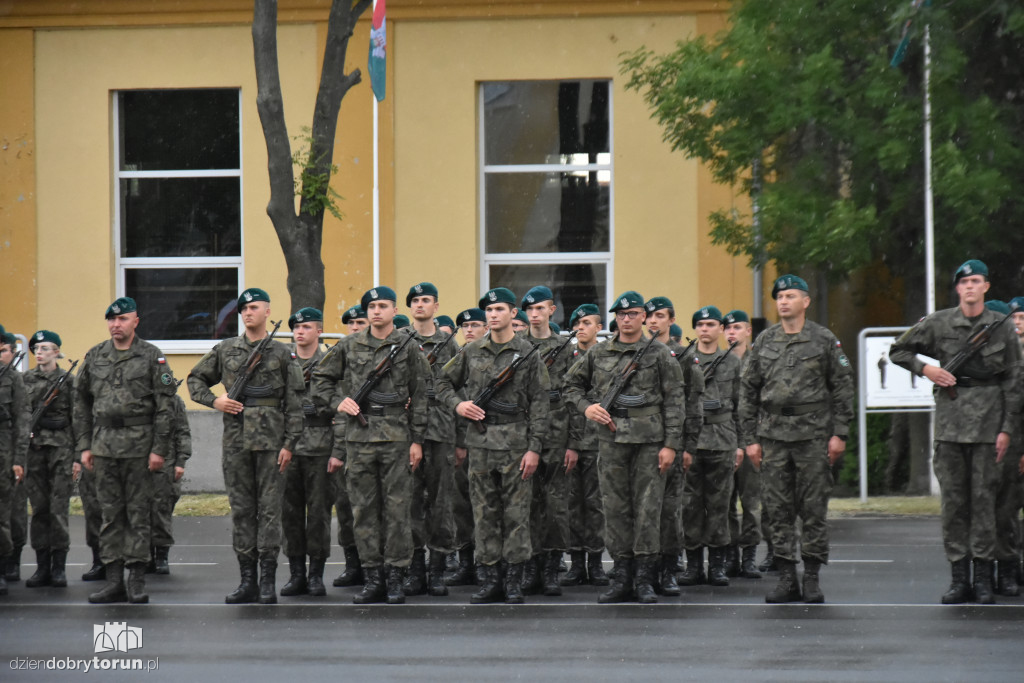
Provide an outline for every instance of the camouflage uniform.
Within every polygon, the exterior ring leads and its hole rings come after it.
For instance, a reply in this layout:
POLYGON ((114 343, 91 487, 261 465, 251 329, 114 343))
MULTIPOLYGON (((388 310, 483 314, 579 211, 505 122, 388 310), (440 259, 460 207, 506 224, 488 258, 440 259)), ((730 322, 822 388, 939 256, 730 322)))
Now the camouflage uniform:
MULTIPOLYGON (((31 523, 31 544, 36 551, 68 551, 70 544, 68 529, 69 517, 69 500, 71 495, 74 438, 72 427, 72 406, 75 381, 70 376, 63 384, 57 396, 41 415, 33 431, 30 443, 26 481, 33 512, 31 523)), ((50 385, 61 377, 66 371, 58 368, 46 374, 37 367, 24 374, 25 389, 33 410, 42 402, 50 385)))
MULTIPOLYGON (((12 501, 16 506, 18 498, 14 489, 26 489, 24 485, 16 485, 12 469, 16 464, 26 468, 29 439, 30 406, 22 374, 11 367, 0 381, 0 557, 7 557, 16 547, 12 540, 12 501)), ((24 545, 23 538, 20 545, 24 545)))
POLYGON ((86 355, 75 383, 73 419, 77 451, 92 450, 96 491, 103 521, 99 536, 101 556, 104 565, 122 562, 130 565, 148 562, 150 555, 150 523, 149 514, 152 485, 148 456, 152 453, 163 456, 169 453, 176 383, 160 349, 136 336, 127 350, 119 352, 109 339, 93 347, 86 355))
POLYGON ((153 496, 150 511, 152 545, 163 552, 174 544, 173 531, 173 512, 181 494, 181 481, 175 481, 175 467, 183 467, 192 454, 191 433, 184 401, 175 394, 173 404, 172 435, 170 441, 170 447, 162 469, 152 473, 153 496))
MULTIPOLYGON (((355 547, 354 525, 352 509, 348 494, 344 468, 340 468, 333 473, 330 478, 332 487, 335 510, 338 522, 338 533, 337 538, 339 546, 343 548, 351 548, 355 547)), ((332 449, 331 456, 343 462, 347 462, 347 455, 345 445, 345 428, 344 421, 336 421, 332 429, 332 449)))
MULTIPOLYGON (((699 439, 703 426, 703 412, 704 378, 699 362, 692 349, 688 353, 677 341, 671 340, 666 346, 679 363, 682 372, 684 397, 683 450, 696 457, 699 439)), ((684 547, 684 521, 683 513, 685 497, 685 476, 683 471, 681 450, 667 473, 661 518, 661 554, 676 558, 684 547)))
MULTIPOLYGON (((294 451, 303 431, 302 397, 305 386, 300 367, 285 345, 273 342, 268 345, 262 361, 253 374, 243 397, 238 400, 246 405, 239 415, 223 414, 222 466, 231 509, 234 550, 240 561, 276 560, 281 546, 281 501, 284 476, 280 473, 277 461, 281 448, 294 451)), ((251 342, 243 335, 220 342, 198 362, 189 375, 187 382, 192 401, 211 407, 216 399, 210 388, 219 383, 226 387, 232 386, 258 342, 251 342)))
POLYGON ((849 362, 836 338, 828 329, 808 320, 799 333, 788 335, 778 323, 761 334, 748 352, 743 369, 739 402, 741 444, 760 443, 764 452, 761 467, 763 501, 770 515, 770 533, 776 556, 791 564, 797 563, 797 549, 805 560, 827 564, 829 552, 829 538, 826 517, 833 480, 828 455, 828 441, 832 435, 846 437, 853 410, 854 383, 849 362), (796 517, 802 520, 802 532, 798 540, 796 517))
MULTIPOLYGON (((570 487, 569 502, 570 522, 570 550, 591 553, 603 553, 605 546, 603 535, 605 525, 598 472, 598 430, 601 426, 589 420, 578 411, 572 410, 569 417, 569 428, 568 447, 578 453, 577 466, 569 473, 570 487)), ((573 352, 570 366, 588 352, 577 348, 573 352)), ((591 396, 592 401, 598 399, 591 396)))
MULTIPOLYGON (((762 542, 762 511, 760 489, 760 471, 754 467, 749 458, 744 457, 734 475, 734 484, 729 506, 729 519, 730 541, 732 545, 737 545, 742 548, 755 548, 762 542)), ((741 360, 740 377, 746 357, 741 360)))

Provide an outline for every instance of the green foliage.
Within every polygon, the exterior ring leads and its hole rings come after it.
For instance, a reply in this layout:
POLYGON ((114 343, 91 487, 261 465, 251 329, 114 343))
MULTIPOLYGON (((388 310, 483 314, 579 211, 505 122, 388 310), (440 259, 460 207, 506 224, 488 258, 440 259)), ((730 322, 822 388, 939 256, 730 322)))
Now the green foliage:
MULTIPOLYGON (((876 496, 886 492, 885 476, 889 458, 888 441, 892 415, 884 412, 866 415, 867 447, 867 457, 868 492, 876 496)), ((850 432, 838 479, 838 483, 856 490, 860 486, 859 466, 859 446, 858 425, 855 420, 850 426, 850 432)))
POLYGON ((331 174, 337 173, 338 167, 333 164, 328 166, 323 163, 326 157, 325 153, 315 154, 314 149, 314 141, 309 127, 303 127, 301 135, 292 136, 299 146, 292 156, 292 162, 299 172, 294 181, 295 192, 301 199, 301 210, 310 215, 317 215, 326 210, 341 221, 343 214, 336 203, 344 198, 329 185, 331 174))

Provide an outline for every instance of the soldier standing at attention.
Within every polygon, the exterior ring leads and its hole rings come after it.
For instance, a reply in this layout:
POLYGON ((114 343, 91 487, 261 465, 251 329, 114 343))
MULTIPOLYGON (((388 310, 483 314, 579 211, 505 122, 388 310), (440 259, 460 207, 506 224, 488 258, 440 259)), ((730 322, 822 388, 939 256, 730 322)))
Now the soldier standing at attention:
POLYGON ((628 291, 617 298, 610 311, 615 313, 619 332, 618 339, 595 346, 572 366, 564 384, 566 401, 589 419, 601 425, 598 466, 606 524, 605 540, 614 563, 609 591, 598 597, 601 603, 628 601, 634 594, 641 603, 657 602, 654 588, 660 563, 662 508, 666 476, 683 445, 684 392, 682 371, 672 354, 663 344, 655 341, 642 359, 638 370, 623 389, 615 403, 607 409, 595 400, 608 394, 610 388, 647 342, 642 335, 646 317, 643 298, 635 291, 628 291))
MULTIPOLYGON (((169 451, 163 469, 152 473, 153 483, 153 495, 151 505, 151 559, 146 572, 164 575, 170 574, 169 561, 169 549, 174 544, 173 529, 173 512, 181 494, 181 480, 185 471, 185 466, 192 453, 191 434, 186 407, 181 397, 175 394, 173 398, 173 407, 174 411, 169 451)), ((177 380, 178 386, 183 380, 177 380)))
POLYGON ((986 324, 993 324, 1004 317, 985 307, 985 294, 991 288, 985 263, 971 259, 957 268, 953 279, 960 304, 955 308, 942 310, 929 315, 897 339, 890 351, 891 362, 935 383, 935 443, 934 468, 940 487, 944 547, 951 565, 952 581, 949 589, 942 597, 942 604, 959 604, 971 600, 970 564, 974 561, 974 601, 983 604, 994 603, 991 570, 996 548, 995 497, 1002 471, 1000 465, 1020 425, 1021 389, 1018 376, 1022 349, 1009 323, 997 328, 988 343, 954 374, 940 366, 922 362, 918 353, 937 359, 944 367, 964 347, 974 331, 986 324))
MULTIPOLYGON (((69 501, 71 492, 74 442, 72 423, 72 410, 74 387, 73 377, 69 376, 62 384, 57 395, 43 411, 34 426, 30 425, 32 431, 28 455, 27 485, 33 511, 31 522, 31 542, 37 557, 37 570, 26 582, 26 587, 66 587, 66 559, 70 544, 69 531, 69 501)), ((50 390, 66 372, 58 367, 57 361, 61 356, 61 338, 50 330, 39 330, 30 338, 29 347, 36 357, 36 367, 24 374, 25 389, 33 412, 42 404, 50 390)))
POLYGON ((241 581, 238 588, 224 599, 227 604, 253 603, 276 604, 276 571, 281 542, 281 507, 284 473, 302 434, 303 422, 302 402, 304 385, 301 369, 285 345, 273 342, 267 345, 242 394, 234 401, 226 392, 216 397, 210 389, 219 383, 229 390, 238 378, 246 372, 246 364, 255 348, 268 336, 266 327, 271 311, 269 294, 260 288, 248 288, 238 298, 237 307, 244 326, 244 334, 220 342, 198 362, 189 375, 187 383, 193 401, 223 412, 222 466, 232 515, 233 545, 239 564, 241 581), (260 572, 257 586, 257 561, 260 572))
POLYGON ((380 286, 367 291, 362 298, 362 307, 368 314, 370 329, 348 337, 332 347, 313 375, 311 390, 317 410, 342 414, 334 419, 344 421, 345 462, 332 455, 331 470, 344 466, 347 486, 354 517, 354 530, 365 579, 363 590, 353 598, 356 605, 387 601, 390 605, 405 603, 403 572, 410 564, 413 553, 411 520, 412 471, 420 465, 427 420, 426 380, 431 371, 422 353, 411 343, 401 347, 410 334, 394 329, 397 296, 392 288, 380 286), (399 353, 384 376, 372 389, 362 406, 352 398, 375 369, 388 358, 393 349, 399 353))
POLYGON ((136 335, 139 319, 136 302, 127 296, 114 301, 105 312, 110 339, 95 346, 87 352, 77 377, 73 411, 73 423, 82 465, 96 474, 96 491, 102 514, 100 549, 106 577, 106 585, 88 598, 93 603, 129 602, 146 604, 145 570, 150 554, 150 502, 152 495, 152 473, 165 467, 164 456, 169 453, 173 414, 173 399, 177 385, 161 351, 136 335), (126 589, 123 575, 126 564, 130 570, 126 589))
POLYGON ((506 288, 490 289, 479 302, 487 317, 490 335, 469 344, 445 366, 436 386, 440 400, 465 420, 480 423, 465 430, 470 493, 474 514, 476 559, 479 564, 480 590, 470 598, 473 604, 497 602, 504 596, 506 602, 515 604, 524 602, 522 587, 524 565, 531 557, 530 509, 533 479, 539 460, 550 412, 549 382, 546 368, 536 353, 527 358, 533 346, 512 330, 511 323, 516 311, 516 295, 506 288), (526 359, 511 378, 483 408, 465 397, 476 397, 517 359, 526 359), (499 563, 503 559, 509 566, 502 586, 499 563))
POLYGON ((303 307, 291 315, 288 322, 294 338, 292 350, 300 365, 304 380, 303 408, 304 424, 302 436, 296 445, 291 463, 285 474, 282 514, 282 527, 284 552, 289 561, 290 577, 279 593, 283 596, 303 595, 326 596, 323 580, 325 563, 330 554, 331 506, 334 492, 327 466, 332 450, 333 437, 332 414, 318 414, 308 390, 308 379, 326 354, 320 344, 323 322, 322 312, 317 308, 303 307), (309 555, 308 580, 306 573, 306 559, 309 555))
MULTIPOLYGON (((21 373, 13 367, 9 367, 0 383, 0 558, 7 560, 8 574, 0 574, 0 595, 7 595, 7 580, 18 580, 20 576, 20 547, 16 548, 12 540, 12 503, 25 506, 24 498, 20 497, 16 491, 18 487, 24 488, 25 471, 29 438, 30 405, 21 373), (11 564, 17 571, 15 578, 7 579, 12 575, 11 564)), ((15 339, 0 326, 0 367, 8 367, 13 363, 15 339)))
POLYGON ((805 318, 810 299, 806 282, 795 275, 785 275, 776 280, 772 293, 781 322, 770 327, 756 339, 744 362, 739 409, 742 442, 753 465, 761 468, 763 497, 770 516, 770 533, 780 571, 779 584, 765 597, 768 603, 797 602, 820 603, 825 601, 819 585, 819 568, 829 560, 829 538, 826 517, 833 482, 831 468, 845 451, 849 423, 853 415, 853 372, 837 338, 827 329, 805 318), (796 569, 798 543, 804 564, 803 592, 797 580, 796 569), (798 536, 795 518, 800 517, 803 528, 798 536))
MULTIPOLYGON (((10 479, 11 497, 7 503, 7 511, 4 522, 8 527, 12 547, 10 554, 0 555, 0 567, 7 582, 20 582, 21 559, 23 548, 28 540, 28 492, 24 474, 19 480, 12 470, 6 470, 0 475, 10 479)), ((17 340, 14 334, 7 332, 0 325, 0 366, 11 365, 17 348, 17 340)), ((8 374, 16 374, 20 371, 13 366, 8 374)))

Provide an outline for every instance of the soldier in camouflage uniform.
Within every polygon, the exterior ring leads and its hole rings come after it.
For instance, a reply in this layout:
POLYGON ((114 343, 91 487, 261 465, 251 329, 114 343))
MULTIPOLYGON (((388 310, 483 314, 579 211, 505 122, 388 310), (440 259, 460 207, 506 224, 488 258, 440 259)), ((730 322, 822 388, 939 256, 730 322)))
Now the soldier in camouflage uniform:
POLYGON ((369 330, 347 337, 332 347, 314 374, 311 389, 317 411, 342 414, 335 419, 345 421, 344 463, 332 455, 332 467, 346 466, 346 480, 353 511, 356 542, 365 575, 364 589, 353 598, 356 605, 386 601, 390 604, 404 604, 403 575, 413 556, 411 525, 412 471, 420 464, 427 419, 426 383, 431 371, 422 353, 410 342, 410 333, 393 328, 397 297, 391 288, 381 286, 364 293, 361 304, 371 322, 369 330), (361 405, 353 398, 376 368, 390 357, 392 351, 399 353, 390 363, 390 369, 375 385, 361 405))
POLYGON ((534 474, 537 468, 550 414, 550 386, 546 368, 531 344, 512 330, 511 323, 516 311, 516 295, 506 288, 490 289, 478 303, 486 315, 490 334, 467 345, 460 354, 447 363, 436 384, 439 399, 464 420, 480 423, 459 433, 468 454, 468 472, 475 527, 475 548, 481 587, 470 599, 474 604, 501 601, 515 604, 524 602, 522 587, 524 565, 532 555, 530 507, 534 474), (521 358, 520 364, 513 377, 482 407, 474 402, 493 379, 521 358), (499 565, 502 560, 508 565, 503 587, 499 565))
MULTIPOLYGON (((704 389, 703 375, 691 348, 683 349, 670 333, 676 316, 672 302, 667 297, 654 297, 645 304, 646 325, 650 333, 666 346, 679 363, 682 371, 685 402, 683 430, 683 454, 673 462, 667 474, 661 519, 661 563, 659 567, 659 579, 655 586, 656 591, 667 596, 678 596, 680 592, 677 576, 685 579, 688 574, 678 565, 683 546, 683 514, 685 471, 693 461, 702 427, 702 397, 704 389)), ((689 564, 687 572, 695 572, 703 577, 703 553, 699 553, 699 557, 689 564)))
POLYGON ((828 561, 829 547, 827 508, 833 483, 831 468, 844 453, 853 407, 854 384, 850 364, 835 336, 827 329, 805 318, 810 299, 806 282, 793 275, 784 275, 775 282, 772 293, 781 322, 762 332, 748 353, 743 370, 739 405, 741 440, 753 465, 762 469, 762 498, 770 513, 770 533, 780 571, 779 584, 765 598, 770 603, 800 601, 819 603, 825 600, 819 584, 819 568, 828 561), (803 592, 796 576, 798 544, 804 564, 803 592), (797 516, 802 522, 801 533, 797 532, 797 516))
POLYGON ((81 575, 82 581, 94 581, 103 580, 105 576, 105 571, 100 553, 99 536, 102 523, 102 515, 95 487, 95 474, 81 466, 80 454, 78 454, 73 464, 72 477, 77 482, 84 518, 86 542, 92 553, 92 566, 81 575))
POLYGON ((111 338, 87 351, 76 381, 72 420, 83 467, 95 471, 97 496, 101 507, 100 551, 106 574, 106 585, 88 597, 94 603, 121 602, 146 603, 145 568, 149 559, 152 480, 151 473, 164 467, 164 456, 169 453, 176 382, 160 349, 136 336, 139 319, 135 300, 122 296, 109 306, 105 314, 111 338), (130 572, 126 587, 123 574, 126 564, 130 572))
MULTIPOLYGON (((606 586, 609 582, 602 560, 605 547, 603 538, 604 520, 598 471, 598 424, 587 419, 576 410, 570 410, 568 446, 577 456, 577 466, 567 474, 569 479, 570 549, 572 565, 562 580, 562 585, 568 586, 586 583, 596 586, 606 586)), ((595 304, 582 304, 570 316, 570 325, 577 334, 575 345, 569 367, 598 343, 597 336, 602 326, 601 312, 595 304)))
POLYGON ((290 577, 279 593, 283 596, 305 595, 326 596, 323 574, 326 561, 330 554, 331 505, 334 495, 328 463, 333 443, 333 418, 331 414, 317 413, 308 389, 312 374, 326 355, 320 344, 323 322, 322 312, 317 308, 305 307, 295 312, 288 321, 294 340, 292 351, 301 366, 306 390, 303 397, 304 428, 285 477, 282 512, 283 546, 289 561, 290 577), (308 578, 306 572, 306 555, 309 559, 308 578))
MULTIPOLYGON (((9 477, 12 494, 8 507, 9 515, 5 522, 8 526, 13 550, 8 555, 0 556, 0 570, 4 575, 8 583, 20 581, 21 560, 23 548, 28 540, 28 494, 24 476, 21 480, 17 480, 12 470, 0 476, 9 477)), ((11 363, 17 349, 18 342, 14 334, 7 332, 0 325, 0 364, 7 365, 11 363)), ((11 372, 17 372, 16 368, 12 368, 11 372)))
POLYGON ((60 351, 61 339, 55 332, 39 329, 30 339, 29 348, 35 354, 37 366, 24 374, 25 389, 34 414, 61 377, 68 374, 57 395, 38 417, 35 425, 29 425, 32 431, 28 457, 27 485, 33 510, 31 525, 31 542, 37 558, 37 570, 26 582, 27 587, 66 586, 66 559, 70 544, 68 529, 69 500, 71 495, 74 438, 72 424, 73 379, 68 371, 59 368, 56 361, 63 356, 60 351))
MULTIPOLYGON (((0 347, 0 368, 7 368, 0 380, 0 557, 5 558, 9 566, 16 563, 20 571, 20 549, 16 554, 12 539, 11 526, 12 514, 11 505, 19 500, 16 489, 25 487, 24 481, 29 437, 30 405, 21 373, 11 366, 15 341, 0 327, 3 343, 0 347)), ((0 595, 7 595, 7 575, 0 575, 0 595)))
POLYGON ((248 360, 256 348, 268 335, 266 327, 271 312, 269 295, 260 288, 248 288, 238 298, 237 307, 245 328, 243 335, 221 341, 196 364, 186 381, 193 401, 223 412, 222 466, 232 515, 233 547, 239 562, 241 580, 238 588, 225 598, 227 604, 251 603, 272 604, 277 602, 276 585, 277 560, 281 543, 281 513, 284 473, 302 434, 303 422, 302 402, 305 385, 300 367, 285 344, 269 342, 238 401, 231 399, 227 392, 216 397, 210 389, 219 383, 229 390, 246 370, 248 360), (260 573, 257 587, 257 561, 260 573))
MULTIPOLYGON (((186 464, 192 453, 191 433, 185 404, 179 395, 174 395, 173 407, 172 431, 169 450, 163 469, 152 473, 153 485, 153 495, 150 508, 151 532, 151 559, 146 572, 164 575, 170 574, 169 561, 169 549, 174 544, 173 529, 173 515, 174 509, 181 495, 181 480, 184 474, 186 464)), ((182 380, 177 380, 179 387, 182 380)))
POLYGON ((658 601, 654 589, 661 563, 661 519, 666 477, 683 445, 683 417, 685 401, 682 370, 671 352, 660 342, 652 341, 637 370, 614 403, 606 410, 596 399, 606 396, 614 383, 648 341, 643 338, 643 325, 646 318, 643 298, 635 291, 628 291, 617 298, 610 311, 616 314, 619 332, 617 339, 596 346, 572 366, 564 384, 565 400, 589 419, 601 424, 598 465, 605 518, 605 541, 614 562, 610 590, 599 597, 599 603, 629 601, 635 594, 639 602, 650 603, 658 601))
POLYGON ((990 567, 996 550, 995 495, 999 485, 1001 463, 1019 427, 1021 400, 1019 369, 1022 349, 1008 323, 996 328, 989 342, 954 375, 942 367, 923 362, 916 354, 928 355, 945 366, 966 344, 972 333, 983 325, 995 323, 1004 317, 984 307, 984 297, 990 286, 987 266, 978 260, 967 260, 953 275, 960 306, 930 314, 903 335, 891 346, 890 361, 935 383, 936 391, 934 470, 940 486, 944 546, 953 573, 950 588, 942 597, 943 604, 958 604, 971 600, 970 563, 974 560, 974 600, 985 605, 994 602, 990 567), (954 387, 956 398, 952 397, 946 387, 954 387))

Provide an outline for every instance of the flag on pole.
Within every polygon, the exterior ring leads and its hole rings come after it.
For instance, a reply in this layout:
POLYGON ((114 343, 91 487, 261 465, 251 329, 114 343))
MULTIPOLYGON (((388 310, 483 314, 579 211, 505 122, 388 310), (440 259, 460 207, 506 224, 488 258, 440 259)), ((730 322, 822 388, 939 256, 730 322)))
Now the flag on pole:
POLYGON ((383 101, 385 97, 386 75, 386 42, 385 0, 375 0, 372 18, 372 26, 370 34, 369 56, 368 65, 372 89, 377 101, 383 101))
POLYGON ((931 6, 931 0, 912 0, 911 4, 914 11, 913 15, 905 21, 900 41, 890 62, 890 66, 897 67, 902 63, 910 43, 910 30, 913 19, 922 6, 931 6))

